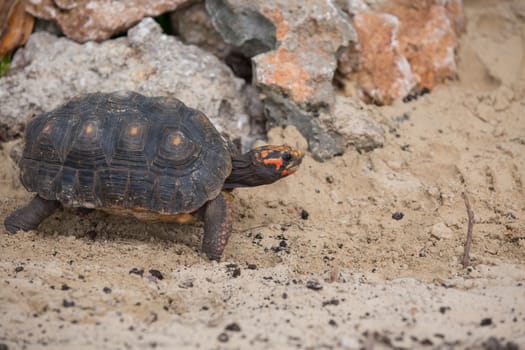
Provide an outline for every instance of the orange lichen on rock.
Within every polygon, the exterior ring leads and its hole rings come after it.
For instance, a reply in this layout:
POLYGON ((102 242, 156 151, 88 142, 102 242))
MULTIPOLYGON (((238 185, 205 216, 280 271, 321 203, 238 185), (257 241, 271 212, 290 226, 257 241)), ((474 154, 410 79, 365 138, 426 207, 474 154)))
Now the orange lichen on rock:
POLYGON ((257 62, 260 67, 266 67, 266 69, 259 69, 257 72, 259 82, 265 84, 274 85, 284 90, 284 92, 290 95, 294 101, 301 103, 305 102, 314 91, 308 82, 310 78, 310 74, 306 71, 301 63, 298 59, 295 53, 294 53, 282 47, 274 51, 257 56, 257 62))
POLYGON ((359 48, 358 82, 364 94, 378 104, 390 104, 393 99, 405 96, 417 83, 413 76, 407 60, 403 55, 396 37, 399 26, 399 22, 396 17, 385 13, 361 12, 354 17, 353 24, 358 36, 359 48))
POLYGON ((276 27, 276 39, 279 41, 283 41, 287 34, 289 30, 289 26, 286 21, 285 21, 281 10, 277 9, 263 8, 261 12, 267 17, 271 20, 276 27))
POLYGON ((395 99, 425 88, 430 90, 436 85, 456 76, 456 49, 459 44, 458 37, 465 29, 465 21, 460 0, 435 1, 431 0, 408 1, 404 0, 388 1, 380 12, 358 12, 352 20, 358 36, 358 48, 341 57, 359 57, 357 66, 351 59, 340 60, 338 71, 344 76, 343 81, 350 80, 353 73, 357 70, 357 79, 360 91, 365 98, 379 104, 389 104, 395 99))
MULTIPOLYGON (((461 17, 460 7, 455 7, 455 11, 448 11, 443 5, 429 5, 417 7, 396 5, 384 10, 389 13, 396 16, 400 21, 400 27, 398 38, 403 54, 408 60, 414 74, 418 76, 419 86, 431 89, 436 85, 456 75, 455 49, 459 46, 455 23, 465 23, 460 18, 452 19, 448 16, 454 14, 461 17)), ((461 24, 457 24, 458 30, 461 30, 461 24)))

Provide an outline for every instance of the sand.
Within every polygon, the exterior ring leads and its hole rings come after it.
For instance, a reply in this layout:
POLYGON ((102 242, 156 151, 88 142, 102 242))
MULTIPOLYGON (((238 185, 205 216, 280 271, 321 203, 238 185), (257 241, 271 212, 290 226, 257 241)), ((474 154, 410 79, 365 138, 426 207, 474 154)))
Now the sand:
MULTIPOLYGON (((94 349, 247 349, 472 348, 502 349, 525 345, 525 7, 521 1, 465 1, 469 31, 462 38, 458 79, 411 102, 371 108, 373 116, 387 131, 385 147, 363 154, 350 149, 344 155, 319 164, 307 154, 299 173, 273 185, 235 191, 234 232, 221 263, 210 262, 199 254, 202 227, 146 223, 96 212, 83 219, 66 210, 44 221, 38 231, 8 235, 0 228, 0 349, 94 349), (476 221, 469 268, 463 268, 460 262, 468 226, 463 191, 471 202, 476 221)), ((19 184, 16 165, 9 155, 17 142, 5 143, 0 153, 0 220, 32 197, 19 184)), ((270 143, 286 142, 304 149, 306 141, 292 128, 271 130, 270 143)))

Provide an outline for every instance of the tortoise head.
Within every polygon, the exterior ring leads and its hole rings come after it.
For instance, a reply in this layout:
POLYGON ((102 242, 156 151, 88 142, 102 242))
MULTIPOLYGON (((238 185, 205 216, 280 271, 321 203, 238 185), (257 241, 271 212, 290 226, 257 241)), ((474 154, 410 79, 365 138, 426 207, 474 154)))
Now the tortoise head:
POLYGON ((270 145, 256 148, 240 156, 232 158, 232 173, 226 180, 224 188, 229 188, 255 186, 269 184, 296 172, 305 154, 286 145, 280 146, 270 145))

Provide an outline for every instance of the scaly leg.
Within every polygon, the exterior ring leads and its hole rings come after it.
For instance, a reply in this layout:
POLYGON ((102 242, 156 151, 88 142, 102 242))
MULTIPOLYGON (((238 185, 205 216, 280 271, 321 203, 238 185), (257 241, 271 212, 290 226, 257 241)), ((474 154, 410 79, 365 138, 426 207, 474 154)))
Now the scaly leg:
POLYGON ((232 231, 232 210, 229 202, 229 198, 222 193, 218 196, 207 203, 200 215, 204 222, 204 235, 202 247, 202 250, 210 260, 215 260, 219 261, 221 257, 232 231))
POLYGON ((36 229, 43 220, 52 214, 60 206, 60 202, 53 200, 46 200, 37 195, 27 204, 27 205, 16 210, 7 217, 4 222, 5 227, 9 233, 14 234, 19 230, 27 231, 36 229))

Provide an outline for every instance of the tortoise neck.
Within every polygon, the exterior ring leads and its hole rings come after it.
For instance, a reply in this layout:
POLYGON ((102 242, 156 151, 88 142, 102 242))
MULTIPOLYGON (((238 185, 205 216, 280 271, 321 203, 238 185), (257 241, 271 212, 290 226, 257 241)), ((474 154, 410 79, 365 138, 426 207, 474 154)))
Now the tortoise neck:
POLYGON ((232 169, 231 173, 225 181, 223 189, 232 189, 242 187, 250 187, 268 184, 273 182, 272 179, 264 175, 260 168, 255 158, 253 151, 249 151, 249 152, 232 156, 232 169))

